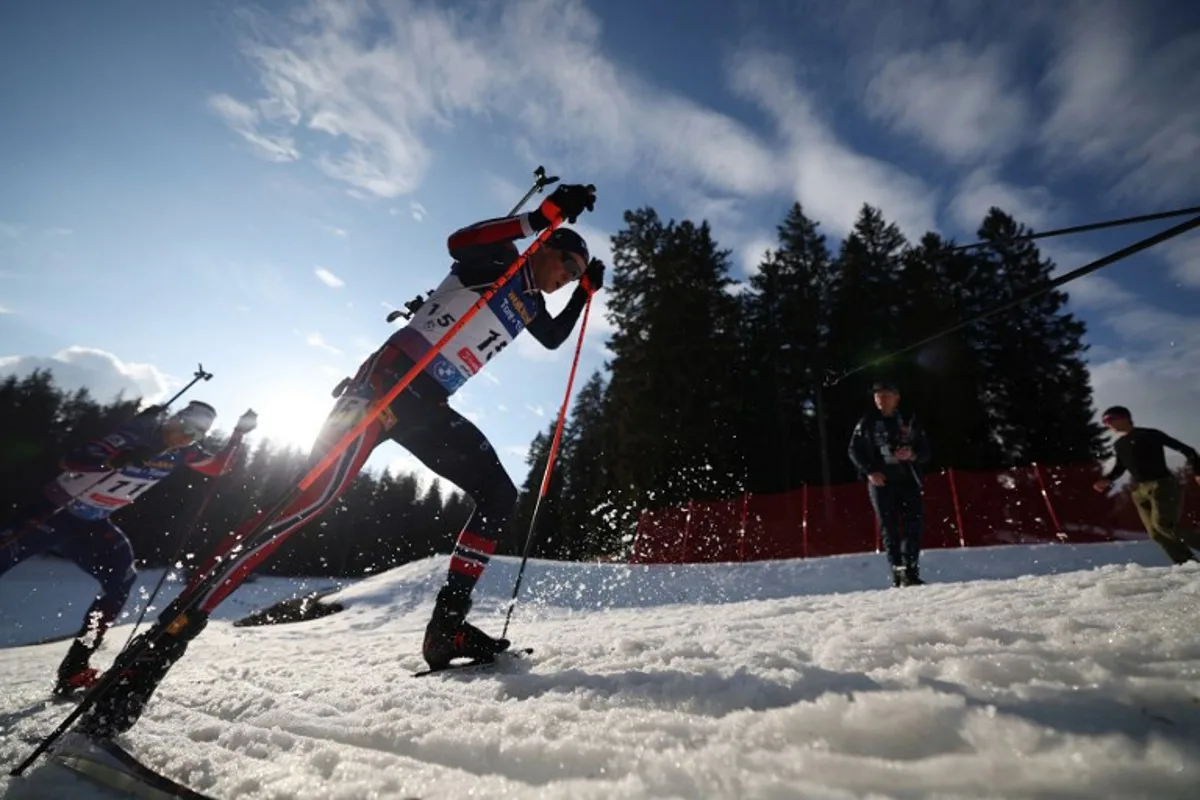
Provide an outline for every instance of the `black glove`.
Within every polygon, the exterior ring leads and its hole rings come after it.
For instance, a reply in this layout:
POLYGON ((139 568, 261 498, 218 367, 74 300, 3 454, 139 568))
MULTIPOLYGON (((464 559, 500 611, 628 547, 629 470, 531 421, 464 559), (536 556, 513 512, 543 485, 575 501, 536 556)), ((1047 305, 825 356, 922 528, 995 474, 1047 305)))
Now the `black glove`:
POLYGON ((600 259, 592 258, 589 263, 584 273, 581 284, 591 295, 603 288, 605 265, 600 259))
MULTIPOLYGON (((594 211, 594 207, 596 190, 594 185, 579 185, 561 185, 543 202, 552 204, 559 210, 564 218, 573 224, 584 210, 594 211)), ((542 213, 549 219, 549 214, 542 213)))
POLYGON ((105 461, 105 468, 113 470, 118 470, 127 467, 140 467, 149 459, 162 451, 142 446, 120 450, 105 461))

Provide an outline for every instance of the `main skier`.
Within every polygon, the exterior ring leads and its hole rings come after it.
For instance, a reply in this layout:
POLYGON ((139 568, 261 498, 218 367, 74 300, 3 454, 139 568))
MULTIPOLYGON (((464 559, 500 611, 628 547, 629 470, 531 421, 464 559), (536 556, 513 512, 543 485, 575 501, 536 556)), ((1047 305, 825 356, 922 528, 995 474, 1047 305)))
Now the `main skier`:
MULTIPOLYGON (((424 637, 423 656, 432 669, 447 665, 455 658, 488 659, 508 648, 508 640, 492 638, 466 621, 473 590, 506 527, 519 493, 482 431, 448 405, 450 396, 525 329, 546 348, 557 348, 568 338, 591 294, 602 288, 604 263, 590 258, 586 241, 571 229, 558 228, 407 386, 300 496, 273 518, 249 548, 240 542, 264 520, 262 511, 235 529, 180 597, 192 596, 211 569, 219 578, 188 611, 168 607, 160 618, 170 622, 163 635, 131 664, 123 665, 117 684, 79 720, 82 733, 105 738, 131 728, 166 673, 206 625, 211 611, 295 532, 313 521, 348 488, 375 447, 390 438, 471 497, 476 507, 458 537, 424 637), (549 316, 543 298, 573 281, 580 282, 559 316, 549 316)), ((316 464, 442 337, 520 257, 515 241, 535 234, 561 218, 573 223, 582 212, 594 209, 594 186, 561 185, 533 212, 483 221, 459 230, 448 238, 452 270, 411 319, 362 364, 355 376, 335 389, 337 400, 312 449, 309 463, 316 464)))
POLYGON ((132 546, 123 532, 110 519, 112 514, 129 505, 182 464, 209 476, 223 474, 232 464, 232 456, 244 435, 256 427, 256 414, 249 410, 238 422, 227 446, 218 454, 210 454, 197 445, 216 419, 216 411, 207 403, 194 401, 165 420, 158 414, 144 412, 110 434, 90 442, 60 460, 64 472, 44 486, 42 494, 19 512, 13 522, 0 530, 0 576, 27 559, 51 550, 71 560, 100 583, 100 589, 58 670, 55 694, 67 695, 95 684, 98 673, 88 662, 126 602, 136 576, 132 546))

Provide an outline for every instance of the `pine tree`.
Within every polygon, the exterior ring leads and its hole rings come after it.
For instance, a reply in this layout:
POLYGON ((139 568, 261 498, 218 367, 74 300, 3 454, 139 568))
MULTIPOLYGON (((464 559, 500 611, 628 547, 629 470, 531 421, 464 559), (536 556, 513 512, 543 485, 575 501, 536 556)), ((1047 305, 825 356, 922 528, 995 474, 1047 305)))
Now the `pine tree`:
MULTIPOLYGON (((1063 310, 1069 298, 1064 291, 1053 290, 983 322, 984 360, 987 366, 986 398, 989 414, 995 421, 995 438, 1013 463, 1069 463, 1098 458, 1103 452, 1102 429, 1095 423, 1091 389, 1083 356, 1087 348, 1083 341, 1085 323, 1063 310)), ((993 207, 979 229, 979 238, 991 243, 980 255, 996 279, 996 290, 990 299, 995 305, 1025 295, 1051 281, 1054 264, 1042 258, 1034 242, 1011 240, 1029 231, 999 209, 993 207)))
POLYGON ((746 368, 744 425, 750 456, 751 490, 758 492, 783 492, 806 482, 817 482, 822 475, 820 434, 816 417, 818 387, 824 378, 829 299, 832 277, 831 257, 817 223, 808 218, 796 203, 778 229, 779 248, 768 254, 751 280, 751 290, 745 298, 746 368))
MULTIPOLYGON (((986 377, 980 324, 973 324, 926 342, 895 367, 905 413, 917 416, 934 446, 934 465, 953 466, 964 469, 983 469, 1000 464, 1000 453, 992 434, 993 424, 984 402, 986 377)), ((931 233, 905 254, 903 278, 908 290, 907 309, 898 326, 898 343, 921 342, 950 327, 970 321, 989 307, 994 279, 986 264, 973 254, 954 250, 952 244, 931 233)))
POLYGON ((420 494, 420 485, 416 476, 407 472, 395 478, 395 488, 385 494, 387 502, 387 525, 398 541, 396 542, 398 563, 403 563, 423 557, 429 553, 418 550, 418 525, 416 517, 417 505, 420 494))
POLYGON ((597 371, 590 377, 577 394, 564 431, 559 462, 563 481, 561 515, 563 525, 577 543, 576 552, 578 558, 591 558, 618 552, 621 546, 619 529, 611 523, 611 515, 613 486, 610 473, 609 452, 609 428, 604 413, 606 406, 606 387, 602 374, 597 371))
POLYGON ((426 492, 417 500, 413 516, 413 559, 420 559, 439 554, 449 553, 453 549, 460 527, 446 517, 441 480, 435 477, 431 482, 426 492))
POLYGON ((625 212, 626 228, 613 237, 614 272, 609 301, 610 318, 618 328, 612 339, 611 377, 605 413, 612 433, 611 470, 623 515, 617 524, 627 532, 646 505, 685 502, 692 497, 721 497, 740 491, 745 471, 736 429, 739 323, 736 300, 729 291, 728 252, 718 249, 707 224, 663 222, 651 208, 625 212))
POLYGON ((573 533, 564 527, 561 511, 562 507, 563 466, 557 458, 545 497, 540 497, 541 489, 557 423, 552 421, 546 430, 535 435, 524 461, 529 468, 526 478, 520 489, 516 511, 511 520, 509 541, 515 555, 523 554, 526 539, 532 536, 530 553, 533 557, 569 560, 575 545, 573 533), (530 532, 535 510, 537 514, 536 527, 530 532))
MULTIPOLYGON (((900 339, 901 322, 914 287, 905 288, 902 271, 907 243, 901 231, 893 224, 886 222, 877 208, 864 206, 851 232, 844 241, 835 263, 835 272, 830 299, 829 363, 844 371, 874 362, 895 349, 900 339)), ((846 455, 846 444, 855 424, 870 402, 870 387, 875 379, 884 378, 900 381, 897 364, 888 364, 872 370, 859 371, 822 393, 826 436, 831 462, 831 483, 841 483, 856 480, 856 472, 846 455)))

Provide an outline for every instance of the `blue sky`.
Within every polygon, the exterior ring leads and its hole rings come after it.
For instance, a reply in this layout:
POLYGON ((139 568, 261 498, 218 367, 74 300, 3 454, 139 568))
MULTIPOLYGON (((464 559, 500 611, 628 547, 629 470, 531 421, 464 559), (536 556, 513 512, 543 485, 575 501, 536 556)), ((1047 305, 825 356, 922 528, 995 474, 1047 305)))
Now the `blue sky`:
MULTIPOLYGON (((533 167, 599 188, 597 209, 578 226, 602 258, 626 208, 652 204, 666 217, 708 219, 745 279, 792 201, 800 200, 835 245, 867 201, 915 238, 930 229, 966 242, 992 203, 1040 229, 1200 204, 1200 11, 1169 2, 906 2, 748 0, 742 3, 533 0, 527 2, 149 3, 60 1, 3 5, 0 22, 0 374, 54 365, 65 382, 164 396, 183 384, 199 361, 216 376, 192 392, 216 405, 226 430, 248 406, 260 412, 262 434, 306 449, 332 403, 328 391, 391 333, 386 311, 438 283, 448 265, 444 240, 456 227, 505 212, 525 192, 533 167)), ((1194 233, 1070 286, 1073 309, 1087 321, 1096 403, 1131 405, 1138 419, 1200 445, 1192 398, 1200 387, 1200 234, 1194 233)), ((573 345, 549 353, 526 335, 453 400, 490 436, 517 482, 530 438, 550 422, 562 399, 573 345)), ((1155 230, 1147 227, 1056 242, 1046 250, 1066 270, 1155 230)), ((584 348, 579 383, 603 362, 607 326, 600 292, 584 348)), ((414 463, 390 443, 371 459, 374 467, 414 463)))

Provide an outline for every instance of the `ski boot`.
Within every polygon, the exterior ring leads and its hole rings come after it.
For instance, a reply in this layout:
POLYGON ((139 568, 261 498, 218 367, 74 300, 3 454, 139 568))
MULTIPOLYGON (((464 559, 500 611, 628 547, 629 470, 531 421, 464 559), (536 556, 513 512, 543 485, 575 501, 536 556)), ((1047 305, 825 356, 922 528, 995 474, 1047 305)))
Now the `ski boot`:
POLYGON ((108 739, 131 728, 140 717, 146 705, 173 664, 185 655, 189 642, 205 628, 209 617, 206 612, 196 610, 162 617, 155 627, 139 636, 111 667, 117 677, 116 682, 104 696, 98 699, 80 719, 76 728, 81 733, 97 739, 108 739), (160 629, 164 618, 171 620, 164 631, 160 629), (152 645, 146 646, 145 641, 151 637, 156 637, 152 645), (126 653, 136 653, 135 657, 129 658, 126 653))
POLYGON ((439 592, 432 617, 426 629, 423 645, 423 656, 432 671, 446 669, 455 658, 465 658, 474 663, 489 663, 495 660, 496 655, 508 649, 510 642, 506 639, 494 639, 466 621, 465 617, 473 604, 469 595, 451 592, 449 587, 444 587, 439 592))
POLYGON ((62 698, 70 697, 80 690, 90 689, 99 679, 100 674, 98 670, 90 666, 88 662, 93 650, 76 638, 58 669, 57 681, 52 693, 56 696, 62 698))

